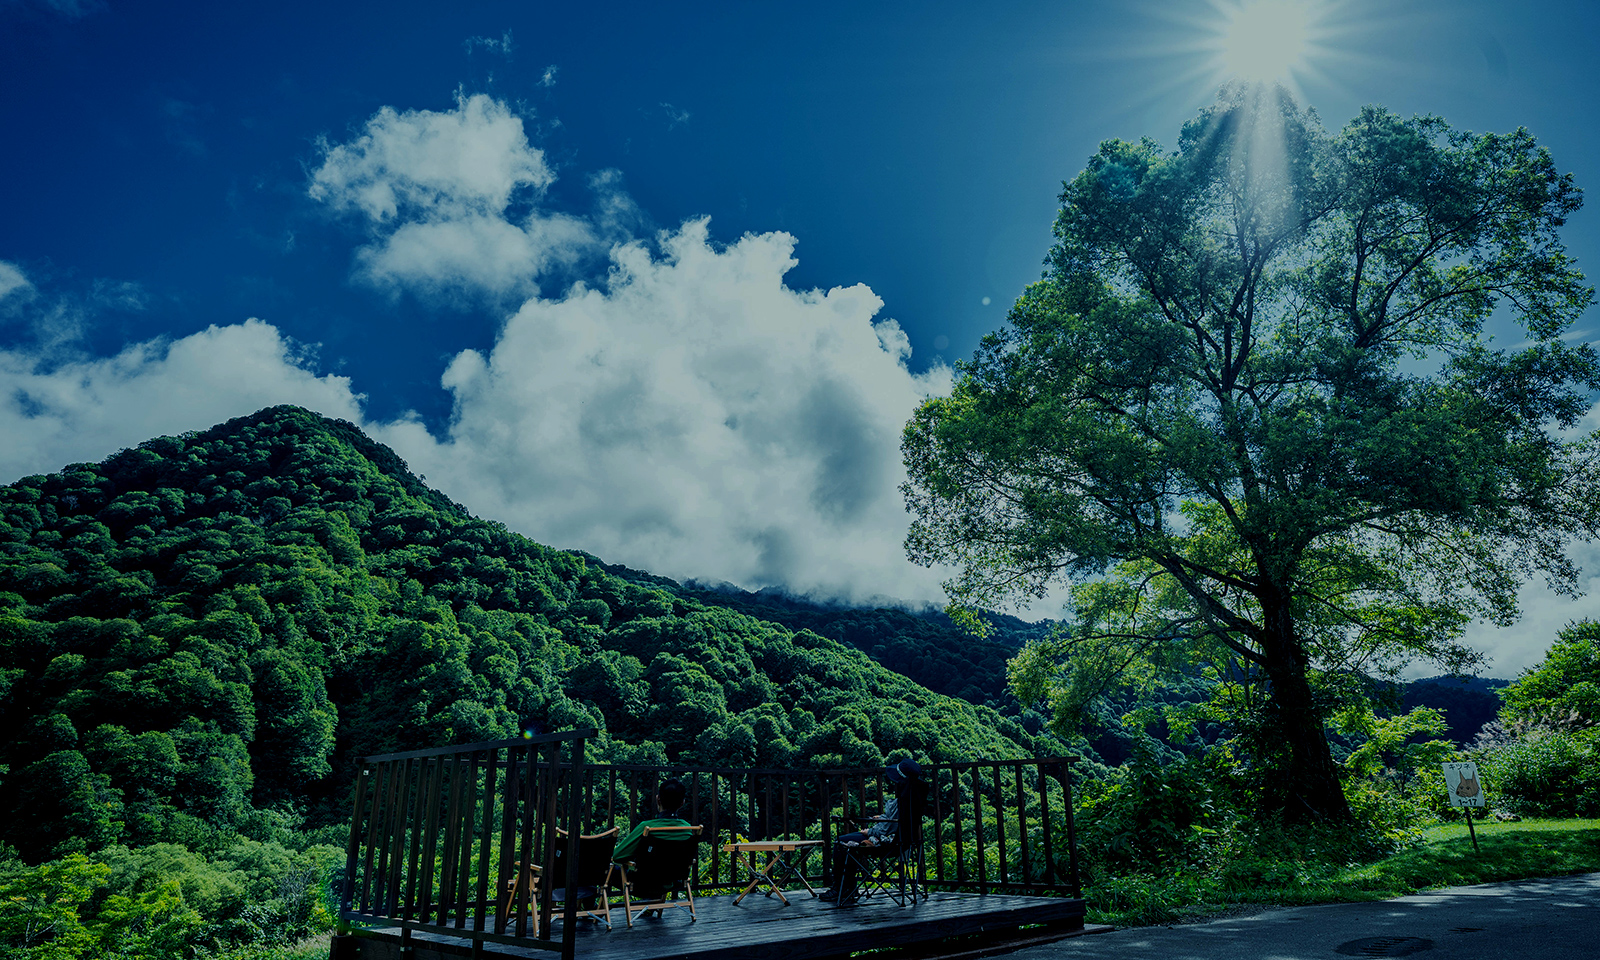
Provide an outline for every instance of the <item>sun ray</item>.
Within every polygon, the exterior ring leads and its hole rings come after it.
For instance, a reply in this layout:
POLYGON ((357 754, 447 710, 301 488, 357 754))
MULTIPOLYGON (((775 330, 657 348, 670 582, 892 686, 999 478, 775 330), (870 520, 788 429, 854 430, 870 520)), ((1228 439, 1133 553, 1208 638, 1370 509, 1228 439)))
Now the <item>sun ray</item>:
POLYGON ((1269 83, 1289 81, 1307 58, 1314 39, 1314 9, 1307 0, 1243 0, 1238 5, 1224 11, 1226 17, 1217 52, 1221 67, 1230 77, 1253 82, 1269 83))

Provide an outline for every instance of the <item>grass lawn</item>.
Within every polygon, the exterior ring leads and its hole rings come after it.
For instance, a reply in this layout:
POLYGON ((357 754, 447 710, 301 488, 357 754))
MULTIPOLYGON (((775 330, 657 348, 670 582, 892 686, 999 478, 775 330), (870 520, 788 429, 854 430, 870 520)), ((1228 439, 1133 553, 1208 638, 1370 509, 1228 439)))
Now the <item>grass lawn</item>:
POLYGON ((1465 823, 1428 828, 1422 845, 1400 852, 1373 864, 1346 872, 1334 882, 1361 884, 1376 882, 1399 896, 1430 888, 1600 871, 1600 820, 1533 820, 1517 822, 1476 824, 1479 852, 1475 852, 1465 823))
POLYGON ((1389 899, 1433 888, 1600 871, 1600 820, 1531 820, 1476 825, 1480 851, 1475 853, 1465 823, 1430 827, 1419 844, 1370 864, 1342 867, 1317 862, 1225 865, 1203 872, 1186 872, 1167 877, 1116 878, 1085 891, 1090 922, 1128 926, 1191 921, 1236 911, 1245 905, 1295 905, 1389 899))

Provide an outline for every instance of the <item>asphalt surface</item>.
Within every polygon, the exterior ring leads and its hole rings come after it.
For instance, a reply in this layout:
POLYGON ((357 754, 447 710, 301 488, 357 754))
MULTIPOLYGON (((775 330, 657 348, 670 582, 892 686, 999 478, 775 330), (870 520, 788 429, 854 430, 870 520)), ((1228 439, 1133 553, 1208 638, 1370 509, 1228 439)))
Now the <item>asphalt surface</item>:
POLYGON ((1268 909, 1249 915, 1169 927, 1136 928, 1080 937, 1009 954, 1014 960, 1061 960, 1079 957, 1113 960, 1341 960, 1345 958, 1410 956, 1456 960, 1600 960, 1600 872, 1575 876, 1448 888, 1389 901, 1268 909))

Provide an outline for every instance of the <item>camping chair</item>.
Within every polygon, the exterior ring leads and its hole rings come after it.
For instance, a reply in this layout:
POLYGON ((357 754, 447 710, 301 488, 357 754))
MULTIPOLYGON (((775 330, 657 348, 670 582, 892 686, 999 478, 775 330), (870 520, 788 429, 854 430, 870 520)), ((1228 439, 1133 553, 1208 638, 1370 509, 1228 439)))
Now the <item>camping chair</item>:
POLYGON ((667 908, 688 907, 692 922, 695 918, 693 884, 698 852, 698 839, 703 827, 697 826, 644 827, 640 847, 627 863, 612 862, 602 892, 602 909, 608 916, 611 908, 608 890, 614 884, 621 887, 627 924, 631 928, 635 918, 653 910, 659 915, 667 908), (686 893, 686 901, 678 901, 675 896, 680 888, 686 893))
MULTIPOLYGON (((882 894, 901 906, 928 899, 921 827, 927 803, 928 785, 920 780, 909 780, 900 788, 896 831, 892 839, 869 846, 847 847, 847 871, 853 871, 857 879, 853 898, 859 902, 882 894)), ((859 823, 881 822, 882 818, 854 818, 859 823)))
MULTIPOLYGON (((609 913, 582 907, 583 900, 604 899, 602 887, 608 875, 608 868, 617 839, 618 828, 614 827, 599 834, 580 835, 577 848, 576 872, 570 895, 579 901, 579 918, 604 922, 610 930, 609 913)), ((537 900, 541 866, 522 862, 518 874, 505 882, 500 915, 506 917, 507 928, 517 919, 516 905, 523 888, 527 890, 527 903, 530 909, 537 900)), ((552 882, 566 882, 566 844, 557 843, 553 852, 552 882)), ((564 903, 570 893, 563 886, 551 889, 552 902, 564 903)), ((566 833, 558 829, 558 838, 564 838, 566 833)))

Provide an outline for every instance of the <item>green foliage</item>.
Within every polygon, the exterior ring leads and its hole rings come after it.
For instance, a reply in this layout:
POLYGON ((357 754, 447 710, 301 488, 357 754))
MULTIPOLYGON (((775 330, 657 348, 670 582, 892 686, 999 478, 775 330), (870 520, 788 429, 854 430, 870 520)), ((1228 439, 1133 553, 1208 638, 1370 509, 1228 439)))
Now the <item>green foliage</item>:
POLYGON ((1501 721, 1487 725, 1474 743, 1471 754, 1477 761, 1490 805, 1523 816, 1600 816, 1600 642, 1600 625, 1582 620, 1561 630, 1543 660, 1501 691, 1505 704, 1501 721))
POLYGON ((1513 743, 1478 754, 1480 776, 1486 786, 1489 803, 1519 815, 1551 817, 1600 817, 1600 727, 1576 731, 1535 730, 1513 743))
POLYGON ((1163 872, 1207 861, 1216 849, 1219 836, 1234 826, 1237 816, 1223 776, 1219 776, 1220 751, 1189 756, 1176 755, 1149 738, 1139 738, 1130 762, 1076 785, 1076 823, 1090 881, 1149 871, 1163 872))
POLYGON ((1594 298, 1560 244, 1559 229, 1582 202, 1578 189, 1528 133, 1469 135, 1428 116, 1406 120, 1373 106, 1332 135, 1280 90, 1236 87, 1185 127, 1172 154, 1150 141, 1108 141, 1063 191, 1048 274, 1014 304, 1006 329, 986 337, 948 397, 927 399, 904 430, 911 559, 957 567, 947 589, 955 607, 989 607, 1075 583, 1071 623, 1023 656, 1012 674, 1024 704, 1047 701, 1065 734, 1083 719, 1091 701, 1127 683, 1145 689, 1208 669, 1263 693, 1248 713, 1254 760, 1274 769, 1268 807, 1294 819, 1344 818, 1348 813, 1323 727, 1349 673, 1390 674, 1416 658, 1461 670, 1477 661, 1460 634, 1473 617, 1513 620, 1518 582, 1539 571, 1570 591, 1577 573, 1558 545, 1600 530, 1600 484, 1590 439, 1566 439, 1550 428, 1574 428, 1600 384, 1600 355, 1562 336, 1594 298), (1516 349, 1491 350, 1481 327, 1501 307, 1523 325, 1529 341, 1516 349))
POLYGON ((1454 743, 1444 739, 1424 739, 1446 733, 1445 717, 1430 707, 1417 707, 1404 714, 1386 717, 1376 714, 1368 704, 1360 703, 1345 707, 1333 718, 1333 727, 1352 748, 1343 760, 1345 794, 1355 818, 1371 836, 1398 845, 1414 839, 1427 810, 1436 809, 1443 796, 1438 764, 1455 756, 1454 743))
POLYGON ((97 942, 96 934, 82 922, 80 911, 98 888, 104 884, 108 869, 104 864, 93 862, 82 854, 71 854, 63 860, 26 869, 14 861, 4 864, 0 879, 0 940, 8 957, 30 960, 77 960, 97 942))
POLYGON ((1222 849, 1207 863, 1174 871, 1127 874, 1096 880, 1086 891, 1090 922, 1136 925, 1195 920, 1239 904, 1303 904, 1384 900, 1438 887, 1555 876, 1600 870, 1600 824, 1593 819, 1477 825, 1480 850, 1475 851, 1464 826, 1430 828, 1420 842, 1394 852, 1371 844, 1358 832, 1298 829, 1271 829, 1252 833, 1231 848, 1222 849))
POLYGON ((80 853, 30 868, 14 860, 0 865, 0 947, 10 956, 38 958, 120 957, 162 960, 203 956, 247 945, 285 947, 331 928, 328 886, 342 851, 325 845, 296 850, 237 838, 226 852, 210 860, 174 843, 139 848, 107 847, 94 860, 80 853))
POLYGON ((1508 717, 1513 720, 1577 722, 1585 724, 1600 723, 1600 625, 1587 619, 1569 625, 1560 632, 1541 663, 1528 670, 1502 692, 1508 717))
POLYGON ((1432 708, 1418 707, 1401 716, 1379 717, 1365 704, 1346 707, 1334 719, 1334 726, 1341 734, 1359 743, 1344 760, 1344 767, 1354 776, 1368 778, 1393 777, 1434 765, 1450 758, 1453 753, 1452 743, 1442 740, 1417 740, 1418 735, 1441 735, 1446 728, 1443 716, 1432 708))

